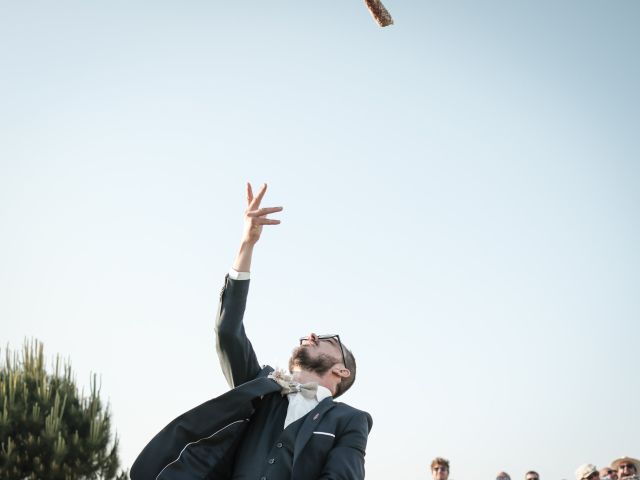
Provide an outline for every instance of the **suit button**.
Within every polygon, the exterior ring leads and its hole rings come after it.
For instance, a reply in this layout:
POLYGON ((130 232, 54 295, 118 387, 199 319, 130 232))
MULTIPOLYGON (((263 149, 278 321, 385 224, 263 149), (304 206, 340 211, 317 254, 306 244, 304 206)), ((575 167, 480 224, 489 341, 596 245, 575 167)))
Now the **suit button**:
POLYGON ((275 462, 275 458, 272 458, 268 460, 269 465, 270 464, 274 464, 275 462))
POLYGON ((267 480, 267 477, 265 476, 263 476, 259 479, 262 480, 267 480))
POLYGON ((279 441, 276 445, 277 448, 281 448, 283 447, 283 443, 280 442, 279 441))

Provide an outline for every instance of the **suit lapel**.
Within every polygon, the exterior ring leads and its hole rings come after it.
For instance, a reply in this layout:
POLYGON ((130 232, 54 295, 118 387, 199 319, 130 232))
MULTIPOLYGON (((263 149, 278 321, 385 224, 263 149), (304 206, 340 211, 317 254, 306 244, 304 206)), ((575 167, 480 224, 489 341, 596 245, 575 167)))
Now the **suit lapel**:
POLYGON ((293 462, 294 466, 297 458, 309 440, 315 428, 320 422, 326 413, 335 406, 332 397, 328 397, 323 400, 312 410, 307 414, 295 440, 293 462))

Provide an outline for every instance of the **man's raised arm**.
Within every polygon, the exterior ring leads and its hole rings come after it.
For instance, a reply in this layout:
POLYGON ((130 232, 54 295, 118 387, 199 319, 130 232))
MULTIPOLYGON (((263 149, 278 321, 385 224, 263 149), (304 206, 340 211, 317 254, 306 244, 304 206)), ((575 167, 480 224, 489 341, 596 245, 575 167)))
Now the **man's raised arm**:
POLYGON ((252 259, 253 250, 261 235, 262 231, 264 225, 276 225, 280 224, 280 220, 270 219, 266 215, 282 211, 283 207, 275 207, 259 208, 268 186, 264 183, 254 198, 251 184, 247 182, 246 191, 247 207, 244 214, 244 229, 241 243, 233 265, 233 269, 238 272, 244 272, 249 273, 252 259))
POLYGON ((261 208, 260 205, 268 187, 265 183, 254 197, 251 185, 247 183, 246 189, 247 201, 247 207, 244 214, 244 226, 242 238, 239 249, 233 264, 233 269, 227 277, 220 299, 220 304, 216 321, 216 347, 223 372, 230 386, 234 387, 254 378, 261 369, 252 346, 245 333, 243 319, 249 285, 249 275, 254 247, 261 235, 264 225, 279 225, 280 220, 269 219, 266 215, 282 211, 282 207, 261 208))

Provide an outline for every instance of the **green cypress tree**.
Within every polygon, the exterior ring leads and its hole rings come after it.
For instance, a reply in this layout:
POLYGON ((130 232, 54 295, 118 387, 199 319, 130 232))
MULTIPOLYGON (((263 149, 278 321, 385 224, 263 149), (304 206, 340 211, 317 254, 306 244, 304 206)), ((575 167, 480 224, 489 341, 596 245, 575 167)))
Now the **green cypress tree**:
POLYGON ((51 373, 47 373, 42 343, 36 340, 25 341, 21 355, 6 348, 4 361, 0 361, 0 480, 70 480, 127 479, 126 472, 118 472, 119 462, 117 452, 118 442, 117 435, 111 443, 110 415, 108 406, 103 407, 99 394, 96 375, 92 376, 89 395, 79 394, 69 362, 61 362, 57 355, 51 373))

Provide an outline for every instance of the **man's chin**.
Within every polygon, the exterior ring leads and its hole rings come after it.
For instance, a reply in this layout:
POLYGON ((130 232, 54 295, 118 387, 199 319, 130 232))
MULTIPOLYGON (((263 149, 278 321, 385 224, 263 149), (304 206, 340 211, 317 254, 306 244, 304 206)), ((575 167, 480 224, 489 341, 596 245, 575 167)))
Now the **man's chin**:
POLYGON ((304 345, 295 348, 289 361, 289 368, 291 372, 295 369, 307 371, 322 375, 330 370, 332 366, 336 364, 337 360, 326 355, 313 356, 310 349, 304 345))

